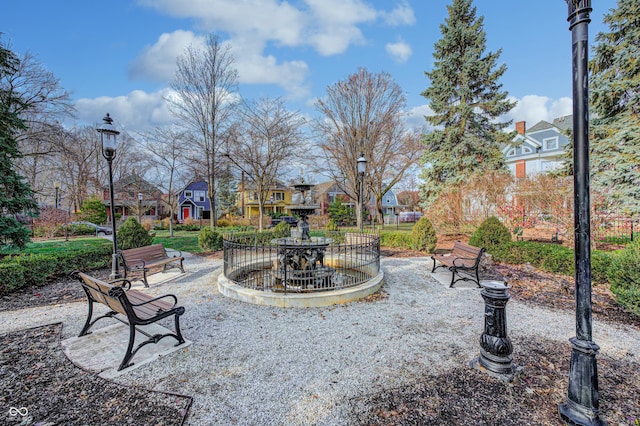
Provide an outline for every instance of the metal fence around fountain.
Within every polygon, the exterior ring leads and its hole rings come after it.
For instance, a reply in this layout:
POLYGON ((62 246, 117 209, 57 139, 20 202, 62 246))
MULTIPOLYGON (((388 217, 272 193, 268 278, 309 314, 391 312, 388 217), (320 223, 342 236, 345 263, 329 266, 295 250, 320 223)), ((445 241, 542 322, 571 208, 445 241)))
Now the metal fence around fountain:
POLYGON ((380 272, 380 237, 376 234, 369 234, 334 232, 313 233, 310 241, 305 242, 295 238, 278 236, 268 231, 251 233, 228 233, 223 236, 224 260, 224 273, 227 278, 236 284, 249 289, 289 293, 317 292, 343 289, 360 285, 375 277, 380 272))

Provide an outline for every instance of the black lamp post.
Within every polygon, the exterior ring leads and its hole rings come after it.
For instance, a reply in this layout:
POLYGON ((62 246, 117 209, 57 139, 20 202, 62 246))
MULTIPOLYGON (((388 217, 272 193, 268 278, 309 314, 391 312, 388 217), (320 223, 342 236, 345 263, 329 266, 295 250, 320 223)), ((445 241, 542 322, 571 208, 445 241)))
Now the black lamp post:
POLYGON ((103 119, 104 123, 96 129, 101 134, 102 154, 108 163, 109 175, 110 201, 110 208, 112 227, 113 253, 112 256, 112 271, 109 279, 118 279, 122 277, 119 271, 118 256, 115 215, 114 194, 112 164, 116 154, 116 138, 119 133, 112 124, 113 120, 108 113, 103 119))
POLYGON ((559 413, 563 420, 570 424, 581 425, 606 425, 605 421, 600 418, 596 354, 600 348, 592 340, 591 264, 590 257, 590 204, 589 181, 589 144, 588 57, 588 26, 590 22, 591 0, 565 0, 568 5, 568 14, 569 28, 572 33, 573 116, 574 161, 574 221, 575 235, 576 337, 570 339, 572 349, 569 376, 567 399, 565 403, 559 405, 559 413))
POLYGON ((56 181, 54 184, 55 190, 55 207, 56 211, 57 211, 59 207, 60 184, 61 183, 56 181))
POLYGON ((137 195, 138 201, 138 220, 141 225, 141 220, 142 214, 141 207, 143 195, 140 191, 137 195))
POLYGON ((360 213, 359 222, 359 229, 360 233, 363 233, 363 215, 364 181, 364 176, 366 171, 366 167, 367 161, 364 156, 362 152, 357 160, 357 168, 359 179, 359 209, 360 213))

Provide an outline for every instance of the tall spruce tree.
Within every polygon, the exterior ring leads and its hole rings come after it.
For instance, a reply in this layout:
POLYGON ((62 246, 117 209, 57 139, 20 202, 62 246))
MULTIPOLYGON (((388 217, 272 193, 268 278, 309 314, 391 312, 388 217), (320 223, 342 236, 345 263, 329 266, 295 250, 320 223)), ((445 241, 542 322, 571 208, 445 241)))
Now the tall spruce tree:
POLYGON ((597 34, 594 58, 590 61, 591 77, 591 105, 594 118, 592 122, 591 162, 594 186, 608 195, 615 206, 629 213, 640 214, 640 61, 638 57, 638 45, 640 45, 640 0, 618 0, 616 9, 612 9, 603 19, 611 31, 597 34))
POLYGON ((433 70, 424 72, 432 83, 422 94, 429 102, 434 115, 424 117, 436 129, 424 136, 423 140, 426 150, 422 158, 422 177, 425 182, 421 188, 422 196, 427 205, 436 199, 441 191, 466 180, 475 173, 505 168, 501 147, 512 139, 513 135, 503 131, 512 121, 498 122, 497 118, 513 108, 516 104, 507 99, 508 94, 498 81, 507 69, 505 64, 497 65, 501 51, 486 53, 486 36, 483 25, 484 17, 476 17, 476 8, 472 6, 472 0, 454 0, 448 8, 448 15, 441 27, 442 38, 435 44, 433 70))
POLYGON ((14 160, 21 157, 16 137, 17 133, 26 127, 16 111, 20 110, 24 103, 22 99, 9 88, 2 84, 5 78, 17 72, 20 62, 16 55, 2 44, 0 44, 0 246, 11 246, 24 247, 29 240, 29 230, 15 217, 20 214, 33 215, 37 209, 37 205, 34 199, 32 191, 25 179, 15 171, 14 160))

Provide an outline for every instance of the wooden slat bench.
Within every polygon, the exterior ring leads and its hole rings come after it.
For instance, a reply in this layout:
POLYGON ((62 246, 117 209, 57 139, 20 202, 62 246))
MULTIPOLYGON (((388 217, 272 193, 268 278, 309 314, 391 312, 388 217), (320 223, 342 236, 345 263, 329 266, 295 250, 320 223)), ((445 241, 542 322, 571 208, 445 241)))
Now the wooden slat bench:
POLYGON ((161 243, 147 246, 119 251, 120 257, 123 263, 124 277, 126 279, 129 273, 142 273, 143 282, 145 287, 149 287, 147 279, 147 274, 151 268, 162 267, 164 272, 167 266, 177 266, 184 273, 183 261, 184 259, 180 251, 177 255, 170 257, 161 243))
POLYGON ((527 228, 522 230, 522 234, 517 236, 517 241, 538 241, 545 242, 560 243, 557 229, 547 228, 527 228))
POLYGON ((452 279, 449 288, 453 287, 456 282, 461 281, 474 281, 480 288, 479 279, 479 264, 486 249, 476 247, 456 241, 454 244, 452 252, 448 254, 435 254, 431 256, 433 263, 432 274, 438 268, 448 268, 452 273, 452 279), (475 274, 475 279, 472 277, 464 277, 458 273, 463 272, 471 274, 475 274), (436 266, 436 261, 441 264, 436 266), (459 278, 455 279, 457 275, 459 278))
POLYGON ((90 328, 100 319, 109 317, 129 325, 129 337, 128 346, 124 357, 119 367, 118 371, 133 365, 130 361, 140 348, 151 343, 156 343, 166 337, 174 337, 177 341, 176 347, 185 342, 180 330, 179 317, 184 314, 185 308, 177 305, 177 297, 170 294, 154 298, 142 292, 130 289, 130 282, 126 280, 119 280, 112 282, 102 281, 81 272, 76 272, 77 276, 87 296, 88 302, 88 315, 79 337, 90 334, 90 328), (175 332, 171 333, 150 335, 136 326, 149 325, 169 316, 174 316, 175 332), (111 310, 105 314, 93 319, 93 303, 99 303, 107 306, 111 310), (134 349, 136 331, 143 334, 149 338, 142 342, 134 349))

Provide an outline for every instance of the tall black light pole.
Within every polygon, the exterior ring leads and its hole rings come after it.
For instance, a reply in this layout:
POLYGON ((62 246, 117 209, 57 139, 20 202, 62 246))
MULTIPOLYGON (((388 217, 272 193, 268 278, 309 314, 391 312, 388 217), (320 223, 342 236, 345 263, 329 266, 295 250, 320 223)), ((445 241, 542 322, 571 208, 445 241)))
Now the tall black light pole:
POLYGON ((55 205, 56 213, 59 207, 60 183, 60 182, 55 181, 57 182, 54 183, 55 191, 55 205))
POLYGON ((137 195, 138 201, 138 221, 141 225, 141 221, 142 213, 141 208, 143 195, 140 191, 137 195))
POLYGON ((565 0, 568 5, 568 14, 569 28, 572 34, 573 106, 574 169, 574 219, 575 237, 576 337, 570 339, 572 349, 571 356, 567 397, 566 402, 559 405, 559 413, 563 420, 570 424, 581 425, 606 425, 600 416, 596 354, 600 348, 592 340, 591 264, 590 257, 590 210, 589 165, 589 117, 588 84, 588 26, 590 22, 591 0, 565 0))
POLYGON ((363 234, 363 224, 364 216, 363 212, 364 202, 364 176, 366 171, 366 167, 367 161, 364 157, 364 155, 362 152, 357 160, 357 168, 359 179, 359 209, 360 213, 359 222, 359 232, 363 234))
POLYGON ((101 134, 102 154, 108 163, 109 175, 110 201, 110 208, 112 227, 113 253, 112 256, 112 271, 109 279, 117 279, 121 278, 118 261, 118 252, 116 230, 115 208, 114 201, 114 194, 112 164, 116 154, 116 138, 119 133, 112 124, 113 120, 108 113, 103 119, 104 123, 96 129, 101 134))

